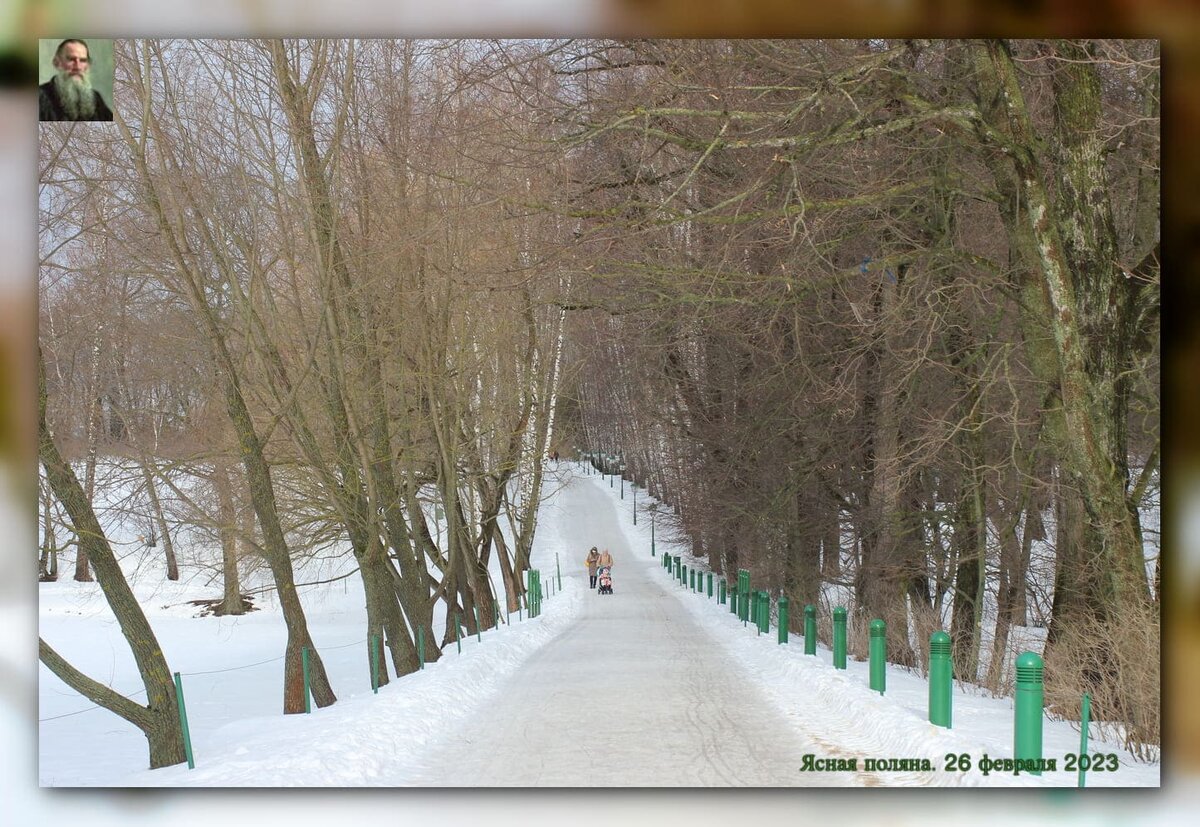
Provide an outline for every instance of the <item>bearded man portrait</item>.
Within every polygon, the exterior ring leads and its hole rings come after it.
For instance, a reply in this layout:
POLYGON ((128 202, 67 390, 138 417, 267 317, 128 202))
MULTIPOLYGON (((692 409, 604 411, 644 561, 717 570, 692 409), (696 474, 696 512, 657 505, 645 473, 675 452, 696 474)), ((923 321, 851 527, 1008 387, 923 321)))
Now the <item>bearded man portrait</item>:
POLYGON ((99 92, 93 88, 91 75, 92 61, 88 45, 85 41, 77 39, 62 40, 55 51, 53 62, 55 72, 52 78, 39 86, 39 121, 113 121, 113 113, 99 92))

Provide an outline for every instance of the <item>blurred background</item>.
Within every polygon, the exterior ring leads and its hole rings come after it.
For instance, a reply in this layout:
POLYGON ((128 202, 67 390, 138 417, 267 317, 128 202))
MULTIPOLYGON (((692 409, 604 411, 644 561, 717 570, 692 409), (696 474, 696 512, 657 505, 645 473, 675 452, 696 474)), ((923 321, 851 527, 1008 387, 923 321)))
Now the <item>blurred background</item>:
MULTIPOLYGON (((1200 293, 1193 270, 1200 244, 1200 204, 1194 196, 1200 170, 1200 13, 1190 0, 1019 0, 1015 2, 966 2, 962 0, 851 0, 816 5, 789 0, 449 0, 434 3, 403 1, 292 5, 264 0, 210 0, 202 5, 168 7, 130 0, 0 0, 0 189, 5 207, 0 225, 0 627, 7 632, 0 638, 0 824, 19 826, 66 818, 77 824, 207 824, 216 819, 297 825, 363 815, 397 819, 486 820, 488 824, 599 823, 672 820, 724 824, 737 817, 836 818, 843 824, 925 824, 935 813, 948 823, 1163 824, 1190 821, 1200 801, 1200 706, 1194 702, 1200 681, 1200 434, 1193 425, 1200 420, 1200 293), (1163 504, 1165 609, 1163 643, 1164 758, 1162 791, 1096 792, 950 794, 898 791, 798 793, 784 790, 691 792, 641 791, 389 792, 289 793, 241 791, 130 793, 38 789, 36 773, 36 445, 33 352, 36 341, 36 92, 39 38, 110 38, 150 35, 236 37, 263 35, 535 37, 543 36, 860 37, 1068 36, 1157 38, 1163 42, 1163 234, 1170 277, 1165 279, 1163 504)), ((670 769, 648 782, 670 785, 670 769)))

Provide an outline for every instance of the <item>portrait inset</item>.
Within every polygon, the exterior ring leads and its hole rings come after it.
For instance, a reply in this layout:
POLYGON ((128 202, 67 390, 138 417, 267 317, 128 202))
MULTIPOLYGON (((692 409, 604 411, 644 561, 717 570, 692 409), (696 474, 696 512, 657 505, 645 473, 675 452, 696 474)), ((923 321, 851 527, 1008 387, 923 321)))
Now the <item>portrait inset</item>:
POLYGON ((111 40, 97 40, 87 41, 75 38, 43 40, 39 44, 39 121, 112 121, 113 51, 111 40))

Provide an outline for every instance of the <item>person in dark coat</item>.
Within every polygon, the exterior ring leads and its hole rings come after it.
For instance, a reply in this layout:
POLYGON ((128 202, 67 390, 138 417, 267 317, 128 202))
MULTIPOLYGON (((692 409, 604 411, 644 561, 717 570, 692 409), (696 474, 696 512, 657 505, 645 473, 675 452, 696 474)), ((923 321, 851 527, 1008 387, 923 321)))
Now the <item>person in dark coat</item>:
POLYGON ((56 72, 52 79, 39 86, 39 121, 113 121, 113 114, 99 93, 92 88, 90 76, 91 60, 86 42, 76 39, 68 39, 59 44, 53 62, 56 72))

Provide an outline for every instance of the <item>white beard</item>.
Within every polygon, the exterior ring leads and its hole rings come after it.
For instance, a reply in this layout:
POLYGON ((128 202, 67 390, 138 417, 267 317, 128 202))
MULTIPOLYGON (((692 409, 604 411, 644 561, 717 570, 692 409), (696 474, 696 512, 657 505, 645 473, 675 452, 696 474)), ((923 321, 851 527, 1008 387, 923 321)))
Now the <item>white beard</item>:
POLYGON ((65 113, 70 120, 86 120, 92 118, 95 114, 95 99, 89 76, 86 72, 80 78, 72 78, 66 71, 60 70, 55 75, 53 80, 55 89, 62 104, 65 113))

